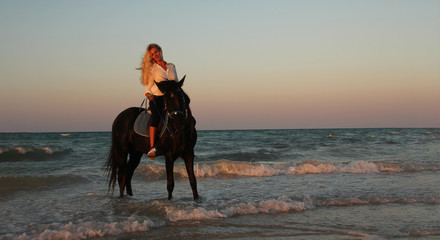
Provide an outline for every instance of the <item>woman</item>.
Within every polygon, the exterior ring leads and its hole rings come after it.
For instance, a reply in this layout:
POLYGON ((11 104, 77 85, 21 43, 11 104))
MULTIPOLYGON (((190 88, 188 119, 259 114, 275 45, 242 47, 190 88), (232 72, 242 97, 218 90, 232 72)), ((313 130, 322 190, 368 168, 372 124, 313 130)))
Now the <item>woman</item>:
POLYGON ((157 44, 148 44, 148 46, 142 62, 142 76, 141 80, 143 85, 146 86, 145 95, 150 101, 150 107, 152 114, 151 119, 152 117, 151 125, 149 130, 150 136, 150 150, 147 155, 153 160, 156 156, 157 149, 156 151, 155 143, 157 130, 160 120, 160 115, 164 106, 163 97, 163 93, 158 88, 155 83, 156 82, 166 81, 171 80, 178 81, 178 79, 175 66, 171 63, 164 61, 161 47, 157 44))

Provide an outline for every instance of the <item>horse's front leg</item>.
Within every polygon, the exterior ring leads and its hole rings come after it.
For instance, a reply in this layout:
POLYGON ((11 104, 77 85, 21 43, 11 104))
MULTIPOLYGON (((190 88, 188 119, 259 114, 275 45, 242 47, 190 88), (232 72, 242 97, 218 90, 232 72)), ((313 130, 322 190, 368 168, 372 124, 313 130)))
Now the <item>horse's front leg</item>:
POLYGON ((187 172, 190 184, 192 189, 194 200, 197 200, 199 197, 197 189, 197 183, 196 178, 194 172, 194 154, 195 153, 191 152, 189 153, 188 153, 183 156, 187 172))
POLYGON ((166 160, 166 165, 167 181, 168 199, 169 200, 173 199, 172 198, 172 194, 174 187, 174 178, 173 174, 174 162, 175 159, 169 154, 165 156, 166 160))

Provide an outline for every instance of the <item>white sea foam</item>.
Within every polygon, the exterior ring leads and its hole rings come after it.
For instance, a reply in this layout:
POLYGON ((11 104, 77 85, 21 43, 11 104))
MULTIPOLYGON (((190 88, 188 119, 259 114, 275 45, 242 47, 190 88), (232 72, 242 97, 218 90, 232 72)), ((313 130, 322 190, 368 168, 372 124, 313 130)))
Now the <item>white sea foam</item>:
POLYGON ((49 147, 41 147, 42 151, 43 150, 48 154, 52 154, 55 152, 49 147))
POLYGON ((17 239, 21 240, 36 239, 85 239, 97 237, 102 237, 108 235, 116 235, 125 233, 134 232, 146 231, 153 227, 154 223, 148 218, 142 219, 136 216, 130 216, 127 220, 119 222, 106 223, 100 222, 83 222, 75 224, 71 222, 63 226, 54 224, 50 228, 45 230, 41 233, 37 233, 34 235, 29 235, 25 233, 18 237, 17 239))
POLYGON ((381 172, 403 172, 404 170, 400 165, 396 163, 382 162, 376 162, 375 165, 376 163, 378 167, 381 172))
POLYGON ((304 201, 294 201, 286 196, 282 196, 277 199, 266 200, 253 202, 242 203, 229 203, 218 207, 218 209, 208 210, 207 207, 199 207, 187 206, 182 209, 177 206, 167 206, 166 209, 167 218, 171 221, 202 220, 227 218, 239 215, 247 215, 263 213, 268 214, 273 214, 293 211, 298 212, 313 208, 314 207, 312 201, 309 197, 304 198, 304 201))
POLYGON ((293 166, 288 169, 288 174, 315 174, 326 173, 335 172, 337 171, 337 167, 332 164, 312 161, 305 161, 305 162, 298 164, 294 167, 293 166))
POLYGON ((352 173, 377 173, 379 172, 379 168, 377 164, 371 162, 365 161, 357 161, 353 162, 350 162, 348 165, 340 167, 337 172, 352 173))
MULTIPOLYGON (((206 177, 227 176, 225 175, 240 176, 254 177, 269 176, 273 176, 277 175, 284 174, 284 171, 278 167, 270 164, 259 163, 257 164, 245 162, 238 162, 223 160, 214 162, 210 162, 198 163, 194 165, 194 170, 196 177, 201 178, 206 177)), ((154 178, 165 178, 166 174, 165 166, 158 164, 144 164, 139 167, 141 174, 147 177, 154 178)), ((174 173, 178 176, 187 177, 186 169, 184 164, 175 164, 174 173)))
POLYGON ((20 154, 26 154, 26 150, 22 147, 15 147, 14 149, 20 154))
POLYGON ((279 169, 274 168, 272 165, 260 163, 238 162, 229 161, 225 160, 221 160, 213 163, 201 163, 195 165, 195 174, 199 177, 210 177, 222 175, 232 175, 249 176, 256 177, 267 176, 271 176, 278 175, 282 173, 279 169))
POLYGON ((70 153, 73 149, 59 147, 55 146, 13 146, 9 147, 0 147, 0 160, 15 161, 20 161, 24 159, 37 160, 58 157, 62 155, 70 153))
MULTIPOLYGON (((281 175, 310 174, 346 173, 357 174, 375 174, 383 172, 393 172, 398 173, 406 171, 422 171, 426 168, 419 166, 402 166, 397 163, 360 161, 356 161, 345 163, 334 163, 315 161, 310 160, 295 164, 291 163, 258 163, 240 162, 224 160, 220 160, 215 162, 205 162, 194 164, 194 171, 197 178, 224 176, 264 177, 281 175)), ((146 177, 156 179, 163 179, 166 175, 165 166, 160 164, 144 164, 139 167, 139 172, 146 177)), ((175 164, 174 170, 175 176, 187 177, 187 173, 184 164, 175 164)), ((439 170, 434 165, 430 170, 439 170)))
POLYGON ((222 218, 226 218, 227 216, 221 213, 217 210, 208 210, 202 207, 192 208, 194 207, 188 207, 185 209, 178 209, 174 206, 170 206, 166 207, 166 212, 167 216, 170 221, 194 220, 216 219, 222 218))
POLYGON ((303 201, 296 201, 286 196, 282 196, 275 199, 247 202, 242 202, 232 201, 221 204, 209 206, 209 204, 205 204, 201 206, 188 206, 170 205, 162 206, 165 210, 168 220, 172 222, 183 221, 193 221, 228 218, 240 215, 269 214, 274 214, 292 212, 300 212, 305 211, 319 207, 340 207, 361 205, 376 204, 402 203, 407 204, 412 203, 439 204, 439 200, 432 198, 415 198, 375 197, 364 199, 354 197, 348 198, 340 198, 321 200, 314 200, 309 196, 304 197, 303 201))
POLYGON ((23 155, 26 154, 31 154, 35 153, 42 152, 49 154, 58 153, 62 152, 69 151, 69 149, 64 149, 59 147, 39 146, 16 146, 14 147, 9 147, 1 148, 0 150, 0 154, 9 152, 10 153, 18 153, 23 155))

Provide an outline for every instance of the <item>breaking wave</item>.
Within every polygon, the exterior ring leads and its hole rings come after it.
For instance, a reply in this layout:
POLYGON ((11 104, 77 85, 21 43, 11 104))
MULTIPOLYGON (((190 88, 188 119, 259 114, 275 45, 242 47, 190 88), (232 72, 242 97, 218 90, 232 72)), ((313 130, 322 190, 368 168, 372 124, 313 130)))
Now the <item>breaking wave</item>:
POLYGON ((86 239, 106 236, 111 235, 117 235, 125 233, 146 231, 155 225, 150 219, 146 218, 144 219, 136 216, 132 216, 123 221, 107 223, 101 222, 90 222, 70 223, 63 225, 57 224, 53 224, 41 233, 25 233, 18 237, 19 240, 42 239, 86 239))
POLYGON ((216 219, 227 218, 239 215, 247 215, 263 213, 266 214, 273 214, 285 212, 301 212, 314 207, 311 199, 307 197, 302 201, 295 201, 286 196, 282 196, 277 199, 266 200, 253 202, 241 203, 228 203, 224 204, 217 209, 210 210, 201 206, 197 207, 193 206, 166 206, 165 211, 168 219, 173 222, 177 221, 198 220, 216 219))
POLYGON ((172 222, 180 221, 221 219, 228 218, 240 215, 269 214, 274 214, 292 212, 300 212, 322 207, 340 207, 361 205, 376 204, 374 205, 383 204, 396 203, 401 204, 418 203, 439 205, 440 201, 434 197, 415 197, 411 198, 403 197, 373 197, 365 199, 359 198, 349 198, 318 200, 313 199, 309 196, 304 197, 302 200, 294 200, 286 196, 281 196, 276 199, 263 200, 251 202, 237 202, 235 201, 225 202, 214 207, 204 206, 184 206, 174 205, 170 206, 166 205, 164 207, 168 220, 172 222))
MULTIPOLYGON (((399 203, 403 204, 412 203, 439 204, 439 200, 433 197, 412 199, 388 197, 358 198, 323 199, 319 200, 307 195, 301 199, 296 199, 283 195, 277 198, 252 201, 242 201, 235 199, 224 201, 220 200, 204 201, 197 203, 190 201, 182 201, 154 200, 142 203, 123 203, 122 208, 126 211, 138 212, 141 211, 147 215, 141 216, 136 214, 126 218, 116 220, 114 219, 109 222, 101 221, 83 221, 64 223, 55 223, 37 226, 40 231, 35 230, 24 233, 19 236, 7 235, 5 239, 86 239, 100 237, 122 235, 126 233, 145 232, 158 227, 171 223, 190 221, 201 221, 220 220, 239 216, 261 214, 268 214, 291 213, 302 212, 322 207, 341 207, 361 205, 399 203), (166 221, 158 220, 157 214, 161 215, 164 214, 166 221), (124 208, 129 205, 129 209, 124 208)), ((432 231, 429 231, 424 234, 428 236, 436 233, 432 231)))
POLYGON ((35 161, 48 160, 61 157, 66 155, 72 152, 73 150, 69 148, 67 149, 59 147, 39 146, 16 146, 8 147, 0 146, 0 161, 6 161, 10 162, 17 161, 24 161, 31 160, 35 161))
MULTIPOLYGON (((345 173, 358 174, 384 173, 389 172, 395 173, 408 172, 433 171, 438 171, 440 167, 438 163, 419 165, 383 162, 356 161, 345 163, 334 163, 315 161, 310 160, 298 163, 257 163, 241 162, 225 160, 220 160, 213 162, 204 162, 195 164, 194 169, 196 177, 200 178, 207 177, 230 176, 259 177, 263 177, 280 175, 313 174, 345 173)), ((166 179, 166 174, 165 166, 160 164, 143 164, 138 168, 137 172, 149 179, 166 179)), ((174 171, 176 177, 187 177, 186 169, 183 163, 175 164, 174 171)))

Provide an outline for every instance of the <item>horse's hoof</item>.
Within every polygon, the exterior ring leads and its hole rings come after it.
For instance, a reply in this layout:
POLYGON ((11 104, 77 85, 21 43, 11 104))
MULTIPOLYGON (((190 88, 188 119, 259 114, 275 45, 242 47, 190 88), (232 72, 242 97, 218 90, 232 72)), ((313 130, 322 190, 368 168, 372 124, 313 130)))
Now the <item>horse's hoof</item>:
POLYGON ((198 196, 196 197, 194 197, 194 202, 197 203, 201 203, 202 202, 202 198, 198 196))

